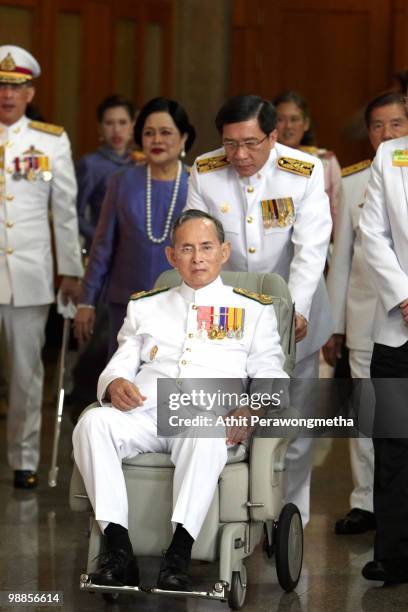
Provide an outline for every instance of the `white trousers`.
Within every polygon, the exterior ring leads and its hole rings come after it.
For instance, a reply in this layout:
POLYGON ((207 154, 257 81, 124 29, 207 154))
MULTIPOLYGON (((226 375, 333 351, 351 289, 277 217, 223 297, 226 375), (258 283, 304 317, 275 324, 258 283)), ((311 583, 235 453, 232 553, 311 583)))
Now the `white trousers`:
POLYGON ((117 523, 128 529, 128 502, 124 476, 121 468, 122 460, 146 452, 169 452, 175 468, 173 483, 173 507, 172 522, 182 524, 192 537, 196 539, 206 516, 217 486, 219 476, 227 461, 227 448, 224 438, 178 438, 166 439, 157 437, 156 410, 123 412, 111 407, 98 407, 87 411, 80 419, 73 433, 74 457, 84 481, 87 492, 95 513, 95 517, 103 531, 109 522, 117 523))
MULTIPOLYGON (((283 494, 284 503, 293 503, 297 505, 301 514, 302 520, 304 526, 309 522, 310 516, 310 487, 312 464, 312 454, 314 439, 310 438, 297 438, 289 443, 285 461, 284 493, 283 494)), ((294 374, 295 378, 304 379, 311 379, 311 385, 315 384, 314 379, 319 378, 319 350, 301 360, 296 364, 294 374)))
MULTIPOLYGON (((351 508, 357 508, 373 512, 373 491, 374 469, 374 453, 373 444, 371 438, 360 437, 362 438, 350 438, 349 442, 350 446, 350 456, 352 477, 354 488, 350 497, 350 504, 351 508)), ((349 361, 352 378, 370 379, 370 367, 372 351, 351 350, 349 352, 349 361)), ((373 412, 375 405, 374 387, 364 384, 364 395, 361 399, 368 413, 371 405, 373 412)))
POLYGON ((41 353, 45 339, 45 327, 48 315, 49 305, 45 305, 25 307, 16 307, 12 305, 0 305, 0 329, 4 330, 9 367, 10 380, 7 429, 8 451, 8 460, 12 470, 37 470, 39 462, 42 396, 43 386, 43 368, 41 353))

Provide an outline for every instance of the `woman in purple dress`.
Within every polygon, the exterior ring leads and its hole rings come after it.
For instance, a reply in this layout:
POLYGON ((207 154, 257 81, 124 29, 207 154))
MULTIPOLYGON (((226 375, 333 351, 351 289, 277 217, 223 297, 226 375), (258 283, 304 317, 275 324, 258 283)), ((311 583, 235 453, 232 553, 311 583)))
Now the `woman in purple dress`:
POLYGON ((124 169, 112 176, 102 208, 90 254, 89 262, 75 321, 75 334, 81 344, 92 334, 95 316, 94 308, 97 303, 101 291, 106 281, 110 328, 110 357, 117 348, 117 334, 123 322, 131 292, 151 289, 160 273, 169 267, 163 248, 170 243, 169 236, 172 220, 184 209, 187 193, 188 173, 180 160, 192 145, 195 137, 195 130, 190 124, 186 112, 177 102, 163 98, 154 98, 143 107, 137 119, 135 129, 135 141, 142 147, 146 160, 144 164, 124 169))
POLYGON ((85 248, 89 252, 107 189, 107 185, 111 175, 126 166, 133 165, 133 160, 128 149, 133 140, 133 133, 135 122, 135 108, 131 102, 119 95, 111 95, 102 100, 97 109, 97 115, 98 127, 101 144, 97 150, 80 158, 76 165, 76 175, 78 187, 77 207, 80 233, 85 240, 85 248))

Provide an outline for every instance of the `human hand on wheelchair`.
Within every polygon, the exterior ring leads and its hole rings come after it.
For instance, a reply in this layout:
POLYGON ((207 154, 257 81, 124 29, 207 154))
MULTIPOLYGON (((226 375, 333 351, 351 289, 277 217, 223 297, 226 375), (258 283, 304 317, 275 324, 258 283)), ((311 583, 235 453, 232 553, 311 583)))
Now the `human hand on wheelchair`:
POLYGON ((297 343, 306 337, 308 329, 308 322, 306 318, 302 315, 300 313, 296 313, 295 316, 295 342, 297 343))
POLYGON ((147 398, 142 394, 137 386, 131 382, 123 378, 116 378, 111 382, 107 388, 107 392, 113 407, 117 408, 118 410, 125 411, 131 410, 141 406, 147 398))
POLYGON ((227 446, 233 446, 247 441, 255 428, 255 425, 251 425, 251 420, 252 412, 250 408, 243 406, 232 411, 226 416, 234 423, 231 425, 226 425, 226 442, 227 446))

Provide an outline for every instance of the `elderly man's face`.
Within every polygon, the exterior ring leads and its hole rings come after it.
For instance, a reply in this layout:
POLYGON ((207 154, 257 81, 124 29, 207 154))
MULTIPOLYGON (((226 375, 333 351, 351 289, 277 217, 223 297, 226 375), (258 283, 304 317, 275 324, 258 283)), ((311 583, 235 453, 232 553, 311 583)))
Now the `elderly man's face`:
POLYGON ((176 231, 174 245, 166 248, 166 255, 171 265, 178 270, 185 283, 194 289, 199 289, 214 281, 219 275, 222 265, 228 260, 230 253, 230 246, 228 242, 220 243, 214 223, 207 219, 192 219, 182 224, 176 231))
POLYGON ((18 121, 25 113, 27 105, 34 99, 35 90, 33 86, 25 84, 20 84, 0 83, 0 122, 6 125, 12 125, 18 121))
POLYGON ((228 161, 232 164, 241 177, 248 177, 253 175, 259 171, 265 164, 268 160, 271 149, 275 145, 277 138, 277 131, 275 130, 267 136, 261 129, 257 118, 253 118, 246 121, 224 125, 222 136, 223 143, 228 161))
POLYGON ((402 104, 392 103, 372 110, 370 118, 370 123, 368 129, 368 134, 370 142, 375 151, 382 142, 392 139, 404 136, 408 134, 408 121, 407 112, 402 104))

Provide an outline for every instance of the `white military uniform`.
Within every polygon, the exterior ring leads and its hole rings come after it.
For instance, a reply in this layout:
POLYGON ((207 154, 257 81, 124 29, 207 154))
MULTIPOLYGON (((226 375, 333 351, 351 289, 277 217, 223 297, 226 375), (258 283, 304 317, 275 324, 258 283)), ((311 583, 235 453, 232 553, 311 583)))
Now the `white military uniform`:
POLYGON ((392 347, 402 346, 408 339, 408 328, 404 323, 399 307, 400 302, 408 298, 408 167, 396 165, 392 162, 396 150, 408 150, 408 136, 382 143, 377 150, 368 187, 366 201, 360 220, 360 225, 364 254, 369 265, 376 288, 378 297, 375 314, 372 338, 375 342, 392 347))
MULTIPOLYGON (((297 312, 309 320, 307 337, 297 344, 297 364, 294 375, 299 378, 318 378, 319 349, 331 334, 332 326, 328 297, 322 273, 324 268, 332 224, 328 198, 324 190, 323 168, 320 161, 304 152, 276 143, 264 167, 251 177, 241 179, 233 166, 226 163, 224 149, 219 149, 199 157, 193 166, 190 182, 187 207, 203 210, 216 217, 222 222, 226 236, 232 246, 232 254, 225 267, 234 270, 280 273, 287 281, 297 312), (280 165, 280 160, 286 158, 297 161, 283 164, 285 168, 280 165), (304 166, 309 168, 309 173, 301 171, 304 166)), ((309 518, 310 464, 305 458, 306 448, 310 450, 311 438, 295 440, 290 446, 287 455, 288 476, 286 498, 299 506, 305 524, 309 518)))
MULTIPOLYGON (((334 333, 346 335, 346 344, 349 349, 349 359, 352 378, 369 379, 373 343, 371 339, 372 325, 376 306, 377 296, 362 249, 359 221, 365 199, 370 173, 371 160, 367 160, 343 169, 342 185, 343 189, 342 201, 338 213, 333 255, 327 279, 327 284, 334 322, 334 333)), ((351 438, 350 443, 350 451, 351 467, 354 487, 350 499, 351 507, 373 512, 374 451, 371 438, 351 438)), ((360 403, 365 409, 374 408, 374 391, 364 384, 363 388, 364 394, 360 403)))
POLYGON ((53 264, 49 211, 50 203, 54 230, 58 275, 82 276, 76 209, 76 184, 69 141, 62 128, 29 120, 24 115, 13 126, 0 125, 0 326, 4 329, 9 357, 11 374, 8 425, 8 458, 12 469, 36 470, 39 460, 39 434, 40 430, 43 375, 41 353, 49 304, 54 301, 53 264))
POLYGON ((109 521, 128 527, 128 512, 126 488, 121 467, 121 460, 145 452, 170 452, 175 467, 172 522, 183 524, 193 538, 197 537, 205 517, 227 457, 225 438, 180 438, 166 439, 157 437, 156 387, 158 378, 286 378, 283 368, 284 358, 280 345, 275 314, 273 307, 239 295, 218 278, 204 288, 195 291, 184 283, 179 287, 130 302, 124 324, 118 336, 119 348, 99 378, 98 399, 103 406, 89 410, 79 421, 73 435, 75 460, 83 477, 86 489, 98 520, 103 531, 109 521), (198 314, 202 306, 220 306, 245 309, 243 333, 241 339, 225 337, 221 340, 203 339, 198 314), (143 406, 127 412, 122 412, 105 403, 104 398, 108 385, 119 376, 135 383, 147 398, 143 406))
POLYGON ((335 226, 337 213, 339 208, 341 196, 341 168, 337 159, 337 158, 333 152, 326 149, 313 146, 301 146, 300 150, 310 154, 319 158, 323 165, 325 188, 325 190, 329 198, 333 226, 335 226))

